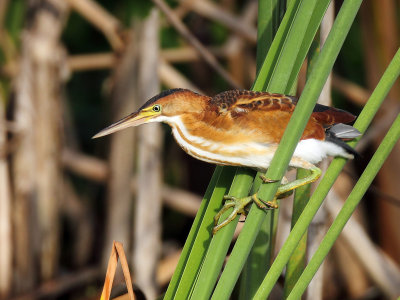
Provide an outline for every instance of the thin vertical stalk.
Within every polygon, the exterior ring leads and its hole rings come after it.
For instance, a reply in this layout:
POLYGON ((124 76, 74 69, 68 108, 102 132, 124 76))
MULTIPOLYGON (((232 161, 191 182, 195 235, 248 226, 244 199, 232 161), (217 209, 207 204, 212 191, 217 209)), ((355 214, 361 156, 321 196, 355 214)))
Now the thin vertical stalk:
POLYGON ((283 16, 285 9, 285 4, 282 8, 282 3, 286 3, 286 0, 259 0, 258 3, 257 35, 257 51, 256 58, 257 72, 260 70, 265 58, 272 43, 277 30, 281 21, 280 16, 283 16))
MULTIPOLYGON (((248 255, 246 263, 243 267, 240 284, 239 297, 242 299, 252 299, 262 280, 269 268, 272 258, 275 241, 275 236, 277 228, 277 219, 279 215, 279 209, 266 211, 266 215, 264 221, 261 225, 260 230, 248 255)), ((231 273, 230 267, 234 264, 227 264, 213 295, 214 299, 218 299, 219 293, 219 289, 226 288, 227 284, 224 284, 225 276, 231 273)), ((260 176, 256 176, 253 186, 251 190, 251 194, 255 194, 262 184, 260 176)))
MULTIPOLYGON (((278 216, 275 210, 267 213, 264 221, 261 226, 260 232, 259 232, 249 255, 241 273, 239 293, 239 299, 245 300, 248 299, 252 299, 262 280, 269 268, 273 251, 274 242, 273 241, 274 219, 278 216)), ((222 284, 217 287, 221 287, 224 285, 222 284)))
MULTIPOLYGON (((133 170, 135 150, 135 136, 131 130, 118 132, 118 134, 109 136, 110 146, 108 161, 109 169, 109 175, 107 179, 106 214, 106 224, 104 244, 102 258, 102 267, 105 269, 107 265, 109 256, 109 248, 115 240, 125 245, 130 245, 132 206, 132 196, 130 190, 126 188, 129 184, 133 174, 133 170)), ((118 120, 135 109, 135 101, 137 104, 137 96, 136 94, 137 82, 133 80, 137 77, 137 65, 138 45, 132 42, 127 45, 125 52, 115 67, 113 76, 115 84, 112 91, 112 100, 111 104, 112 118, 118 120)), ((129 33, 131 41, 134 41, 134 33, 132 28, 129 33)))
POLYGON ((282 93, 291 91, 298 73, 325 12, 331 0, 324 0, 316 1, 312 0, 310 1, 290 1, 287 11, 276 34, 276 41, 274 41, 269 52, 262 65, 263 72, 259 72, 254 84, 253 88, 257 90, 267 90, 271 92, 278 92, 282 93), (291 84, 287 85, 288 81, 291 84))
POLYGON ((36 155, 35 160, 36 166, 34 172, 39 176, 35 176, 37 204, 37 217, 40 234, 40 274, 42 280, 48 280, 54 276, 58 270, 60 222, 59 206, 62 195, 60 188, 62 181, 62 173, 60 161, 61 155, 61 140, 60 136, 61 126, 59 120, 61 116, 61 104, 60 91, 63 81, 61 67, 63 63, 62 56, 61 34, 64 27, 68 6, 64 1, 58 0, 51 3, 51 9, 57 12, 57 17, 49 13, 48 7, 37 10, 35 6, 31 9, 36 10, 34 25, 31 29, 32 44, 28 51, 32 51, 32 65, 34 69, 34 74, 32 83, 32 98, 35 109, 35 147, 36 155))
MULTIPOLYGON (((306 265, 307 237, 307 233, 308 232, 304 233, 299 242, 299 243, 289 259, 286 271, 284 287, 284 297, 286 298, 295 285, 306 265)), ((304 209, 310 196, 311 185, 309 184, 304 186, 303 186, 296 189, 293 204, 293 210, 292 215, 291 228, 293 228, 297 221, 301 213, 304 209)), ((310 171, 302 169, 298 169, 297 174, 297 178, 305 178, 306 176, 310 175, 310 171)))
MULTIPOLYGON (((155 276, 161 248, 161 219, 162 201, 161 197, 162 181, 162 131, 161 124, 153 123, 138 128, 138 191, 135 203, 133 227, 134 231, 133 240, 132 262, 137 283, 142 289, 148 299, 154 299, 158 293, 158 288, 155 276), (151 185, 150 190, 148 185, 149 181, 151 185)), ((153 8, 145 19, 138 21, 135 32, 138 48, 138 67, 137 86, 138 102, 143 103, 159 92, 160 88, 160 81, 158 77, 159 37, 159 16, 157 8, 153 8)))
POLYGON ((59 204, 62 194, 60 190, 62 175, 60 163, 61 151, 60 133, 61 129, 60 119, 61 113, 59 92, 62 87, 63 78, 61 70, 63 54, 60 38, 68 8, 64 1, 53 1, 45 8, 35 6, 34 1, 29 1, 30 22, 27 23, 25 32, 22 38, 22 50, 20 66, 20 71, 16 79, 16 101, 15 120, 18 127, 19 142, 13 157, 14 208, 15 232, 19 232, 15 239, 16 247, 15 257, 16 267, 16 290, 21 291, 31 288, 35 280, 36 270, 33 259, 35 254, 39 253, 39 264, 40 276, 42 280, 47 280, 54 276, 58 268, 59 236, 59 204))
MULTIPOLYGON (((251 299, 255 293, 258 287, 269 268, 271 260, 271 256, 273 251, 273 240, 274 216, 278 215, 276 209, 267 213, 266 219, 264 221, 241 273, 239 292, 239 299, 251 299)), ((286 0, 258 0, 257 54, 256 61, 257 73, 261 69, 263 61, 267 55, 285 11, 286 7, 286 0)), ((258 176, 250 193, 255 193, 261 184, 258 176)), ((218 288, 224 286, 222 282, 218 288)))
POLYGON ((31 63, 29 39, 29 30, 22 37, 22 45, 20 62, 19 66, 22 71, 15 77, 15 104, 14 119, 19 128, 19 132, 23 138, 20 139, 18 144, 13 153, 12 160, 13 188, 14 193, 13 206, 13 231, 18 233, 14 239, 15 252, 14 253, 14 272, 15 280, 14 291, 19 292, 27 291, 32 288, 37 276, 34 270, 34 260, 33 256, 34 250, 34 237, 28 232, 29 228, 33 227, 33 218, 29 212, 33 210, 33 206, 32 201, 34 192, 35 156, 32 146, 34 143, 34 116, 33 112, 32 87, 30 83, 33 73, 31 63))
POLYGON ((399 114, 380 145, 350 194, 338 215, 329 229, 318 249, 312 258, 287 299, 299 299, 304 292, 311 280, 328 253, 362 198, 393 148, 400 137, 400 116, 399 114))
MULTIPOLYGON (((7 137, 6 112, 8 92, 6 90, 7 81, 3 79, 0 79, 0 186, 2 187, 0 190, 0 241, 2 241, 0 244, 0 268, 0 299, 4 299, 8 298, 12 290, 13 260, 12 218, 12 211, 11 207, 12 203, 11 193, 10 176, 9 170, 10 166, 7 156, 7 137)), ((5 32, 4 23, 4 17, 7 11, 8 1, 2 1, 0 4, 0 32, 5 32)), ((4 60, 0 59, 0 64, 5 64, 8 58, 4 53, 3 44, 0 47, 0 56, 4 55, 4 60)), ((0 44, 4 43, 0 36, 0 44)))
MULTIPOLYGON (((307 233, 307 254, 306 261, 308 261, 312 254, 313 254, 320 243, 326 231, 328 222, 326 205, 322 205, 309 227, 307 233)), ((318 38, 315 40, 316 48, 311 55, 315 58, 310 58, 312 64, 315 59, 320 52, 320 48, 323 47, 331 29, 335 18, 335 14, 334 1, 332 1, 329 6, 321 23, 321 25, 318 38)), ((322 266, 311 282, 309 286, 306 300, 321 300, 323 297, 324 275, 324 266, 322 266)), ((331 71, 318 99, 318 103, 329 106, 332 105, 331 93, 332 77, 332 73, 331 71)), ((320 165, 323 177, 325 173, 330 161, 329 159, 325 159, 320 165)), ((330 200, 329 194, 325 203, 330 200)))
MULTIPOLYGON (((187 299, 196 280, 204 258, 211 242, 212 235, 211 231, 214 217, 220 207, 222 198, 226 194, 236 172, 237 168, 231 167, 217 167, 212 178, 216 180, 215 185, 210 184, 203 199, 201 208, 198 213, 201 217, 195 220, 189 235, 188 240, 192 246, 187 252, 182 254, 178 267, 179 273, 174 274, 172 280, 173 284, 169 286, 164 299, 187 299)), ((185 243, 184 252, 186 247, 185 243)))
MULTIPOLYGON (((259 69, 254 83, 252 89, 255 90, 265 90, 264 85, 270 80, 273 71, 278 61, 278 58, 285 43, 285 40, 294 19, 301 3, 301 0, 294 0, 289 3, 286 11, 278 30, 269 48, 267 55, 263 57, 263 60, 261 61, 260 54, 257 58, 257 66, 259 69)), ((268 25, 261 23, 261 31, 258 31, 258 37, 265 37, 269 38, 270 34, 268 29, 264 26, 268 25)), ((263 53, 259 51, 265 51, 266 45, 256 46, 262 48, 257 49, 258 53, 259 53, 263 53)))
POLYGON ((7 160, 6 150, 7 148, 7 133, 5 124, 6 122, 5 113, 6 109, 4 93, 0 81, 0 187, 0 242, 0 290, 0 299, 7 299, 11 291, 12 277, 13 244, 12 235, 11 199, 9 171, 9 164, 7 160))
MULTIPOLYGON (((307 231, 302 237, 299 243, 289 259, 286 270, 284 288, 284 296, 287 297, 301 274, 306 264, 307 256, 306 258, 307 246, 307 231)), ((294 196, 292 213, 291 228, 293 228, 310 197, 311 186, 310 184, 299 188, 294 191, 295 195, 294 196)), ((315 60, 319 53, 320 49, 319 45, 321 41, 317 35, 313 41, 309 50, 308 56, 307 77, 308 78, 311 72, 311 68, 315 61, 315 60)), ((303 178, 311 174, 309 171, 302 169, 298 169, 296 178, 303 178)), ((323 91, 320 96, 321 98, 323 91)), ((324 87, 325 89, 326 83, 324 87)))
MULTIPOLYGON (((372 41, 364 41, 364 45, 371 45, 372 57, 368 57, 373 61, 365 60, 367 73, 371 73, 371 66, 376 65, 379 75, 399 47, 400 39, 400 33, 398 23, 398 5, 397 1, 383 0, 378 2, 374 1, 370 2, 369 10, 370 20, 372 30, 366 33, 365 36, 372 41)), ((376 207, 376 216, 380 222, 376 232, 380 236, 379 243, 383 250, 396 261, 400 261, 400 228, 397 223, 400 218, 400 210, 394 209, 392 205, 378 196, 376 200, 381 204, 376 207)), ((398 173, 398 167, 400 164, 400 146, 398 143, 394 148, 386 163, 383 166, 376 179, 376 183, 380 189, 391 195, 400 195, 400 186, 397 179, 398 173)), ((378 127, 387 120, 387 112, 392 111, 392 108, 397 106, 400 98, 400 83, 394 85, 389 94, 389 99, 384 104, 382 108, 383 113, 375 119, 374 124, 378 127)), ((376 136, 373 141, 374 148, 377 148, 381 140, 381 136, 376 136)), ((368 74, 368 76, 373 78, 373 74, 368 74)))
POLYGON ((183 274, 192 250, 203 219, 208 205, 210 203, 210 199, 216 186, 222 171, 223 167, 217 167, 214 172, 206 191, 189 233, 182 251, 180 258, 170 282, 167 290, 164 296, 164 299, 173 299, 183 274))
MULTIPOLYGON (((247 41, 243 39, 243 37, 237 34, 234 34, 227 40, 224 47, 229 50, 227 51, 226 55, 228 69, 231 74, 236 81, 242 86, 246 86, 246 81, 248 81, 246 59, 247 61, 247 55, 245 50, 248 45, 247 41)), ((239 17, 239 22, 250 25, 253 23, 255 18, 257 14, 257 3, 254 1, 249 1, 243 8, 239 17)), ((202 2, 195 2, 198 3, 204 3, 202 2)))
MULTIPOLYGON (((210 297, 212 290, 217 279, 232 238, 239 218, 238 215, 235 220, 230 223, 222 229, 213 237, 205 258, 192 295, 192 299, 205 299, 210 297)), ((243 168, 238 168, 232 185, 228 194, 237 197, 243 197, 248 195, 254 176, 254 171, 243 168)), ((220 217, 222 219, 227 218, 231 211, 228 211, 220 217)))

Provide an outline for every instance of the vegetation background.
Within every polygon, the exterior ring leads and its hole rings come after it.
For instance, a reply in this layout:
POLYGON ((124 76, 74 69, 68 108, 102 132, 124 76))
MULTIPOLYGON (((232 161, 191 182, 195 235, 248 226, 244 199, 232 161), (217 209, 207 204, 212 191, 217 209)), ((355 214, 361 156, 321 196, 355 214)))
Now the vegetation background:
MULTIPOLYGON (((122 241, 133 271, 135 284, 151 299, 166 289, 199 205, 215 166, 196 160, 185 154, 173 140, 168 127, 157 125, 128 130, 100 140, 91 140, 91 136, 112 122, 133 111, 147 99, 164 89, 179 87, 187 88, 210 95, 233 88, 250 88, 256 75, 257 1, 249 0, 112 1, 74 0, 1 0, 0 5, 0 299, 30 298, 97 298, 100 294, 105 268, 113 240, 122 241)), ((392 281, 400 280, 400 187, 397 174, 400 167, 400 145, 397 144, 348 226, 336 243, 314 285, 319 293, 309 293, 310 299, 378 299, 398 296, 399 290, 387 288, 372 267, 377 256, 390 271, 392 281)), ((333 105, 358 114, 399 47, 400 2, 392 0, 365 0, 336 62, 331 79, 333 105)), ((362 157, 349 163, 334 187, 336 199, 324 206, 314 224, 316 236, 325 230, 337 212, 338 200, 345 199, 392 122, 399 113, 400 86, 398 80, 357 149, 362 157)), ((281 202, 276 252, 290 230, 291 200, 281 202)), ((296 95, 300 95, 305 83, 307 62, 300 71, 296 95)), ((334 1, 329 13, 335 16, 343 1, 334 1)), ((123 282, 120 275, 116 284, 123 282)))

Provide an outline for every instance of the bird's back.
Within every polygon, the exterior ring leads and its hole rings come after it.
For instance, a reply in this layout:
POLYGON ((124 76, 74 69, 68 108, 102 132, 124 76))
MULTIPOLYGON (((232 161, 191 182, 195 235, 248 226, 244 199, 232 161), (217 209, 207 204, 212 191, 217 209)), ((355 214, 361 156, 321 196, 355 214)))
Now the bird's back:
MULTIPOLYGON (((215 119, 214 123, 219 123, 223 122, 240 131, 259 132, 264 138, 264 142, 274 143, 278 144, 286 128, 292 114, 298 102, 295 97, 280 94, 276 94, 264 92, 256 92, 244 90, 233 90, 221 93, 210 99, 210 104, 214 107, 215 115, 210 116, 215 119)), ((326 136, 325 132, 335 124, 343 123, 345 124, 354 121, 355 116, 346 111, 323 105, 317 104, 314 109, 310 119, 307 124, 301 139, 303 140, 312 138, 320 140, 324 140, 326 136)))

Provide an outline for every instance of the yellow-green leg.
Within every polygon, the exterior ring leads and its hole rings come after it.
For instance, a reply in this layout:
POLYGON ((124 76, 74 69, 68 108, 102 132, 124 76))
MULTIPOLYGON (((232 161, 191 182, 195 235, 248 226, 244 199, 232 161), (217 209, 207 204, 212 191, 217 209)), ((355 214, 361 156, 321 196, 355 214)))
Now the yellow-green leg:
MULTIPOLYGON (((311 183, 315 181, 319 178, 321 174, 321 170, 313 165, 310 169, 311 173, 310 175, 304 178, 295 180, 291 182, 282 184, 278 189, 276 195, 272 201, 264 201, 258 198, 257 193, 251 196, 240 198, 229 196, 224 196, 225 203, 221 210, 215 215, 214 219, 214 223, 213 234, 232 221, 239 214, 246 214, 246 207, 253 201, 260 209, 267 210, 278 208, 277 199, 285 198, 295 189, 301 186, 311 183), (225 220, 218 224, 219 220, 223 213, 232 208, 234 209, 229 216, 225 220)), ((273 180, 262 177, 263 182, 266 183, 276 182, 276 180, 273 180)))
MULTIPOLYGON (((267 201, 259 200, 269 206, 273 206, 278 207, 277 200, 278 199, 284 198, 291 194, 292 193, 288 193, 291 192, 295 189, 304 185, 309 184, 316 181, 320 177, 322 172, 321 171, 318 167, 313 166, 308 169, 312 172, 311 173, 310 175, 304 178, 297 179, 291 182, 282 184, 278 189, 276 194, 273 200, 271 201, 267 201)), ((268 179, 262 176, 261 179, 262 179, 264 183, 267 183, 274 182, 270 179, 268 179)))

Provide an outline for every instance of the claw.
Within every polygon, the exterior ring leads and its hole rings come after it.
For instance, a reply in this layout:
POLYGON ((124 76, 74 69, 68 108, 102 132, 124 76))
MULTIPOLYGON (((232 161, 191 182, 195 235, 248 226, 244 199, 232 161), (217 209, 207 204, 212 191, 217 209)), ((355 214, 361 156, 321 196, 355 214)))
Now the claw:
POLYGON ((279 181, 280 180, 275 180, 268 178, 264 175, 263 174, 259 176, 263 182, 264 183, 274 183, 279 181))
POLYGON ((256 193, 255 195, 252 195, 253 202, 261 209, 264 210, 270 210, 278 208, 278 204, 275 197, 273 200, 274 201, 264 201, 258 198, 256 193))

